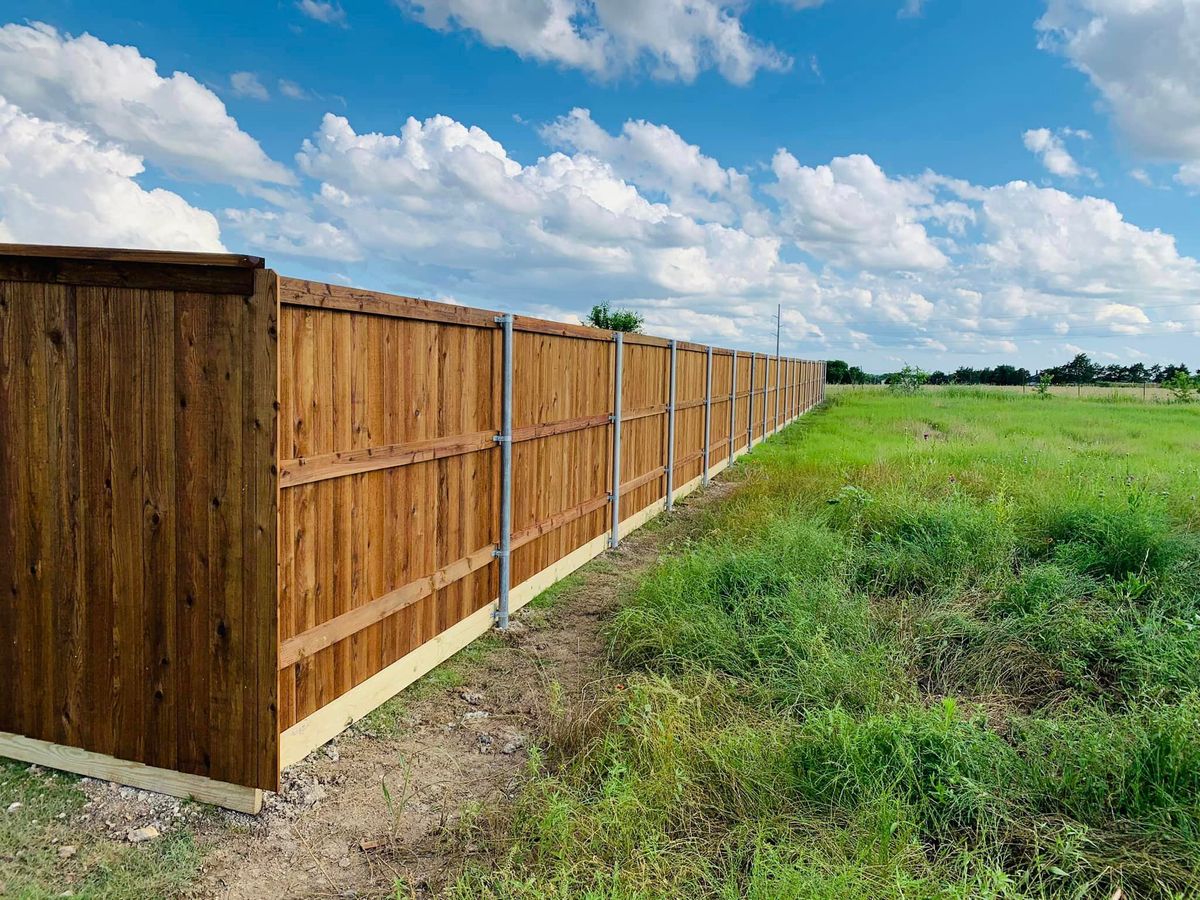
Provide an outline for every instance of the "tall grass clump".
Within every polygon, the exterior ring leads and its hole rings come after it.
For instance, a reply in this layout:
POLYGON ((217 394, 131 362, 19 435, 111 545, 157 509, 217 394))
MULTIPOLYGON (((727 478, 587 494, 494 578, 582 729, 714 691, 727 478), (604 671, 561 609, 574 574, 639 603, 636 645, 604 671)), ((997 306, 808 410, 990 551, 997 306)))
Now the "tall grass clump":
POLYGON ((454 890, 458 897, 1117 897, 1200 897, 1200 545, 1196 504, 1200 463, 1193 454, 1200 410, 1066 401, 1049 404, 1015 394, 943 391, 937 395, 855 392, 792 428, 739 466, 740 490, 711 515, 703 537, 665 559, 634 587, 609 627, 616 673, 593 701, 560 710, 515 807, 494 822, 495 866, 465 871, 454 890))

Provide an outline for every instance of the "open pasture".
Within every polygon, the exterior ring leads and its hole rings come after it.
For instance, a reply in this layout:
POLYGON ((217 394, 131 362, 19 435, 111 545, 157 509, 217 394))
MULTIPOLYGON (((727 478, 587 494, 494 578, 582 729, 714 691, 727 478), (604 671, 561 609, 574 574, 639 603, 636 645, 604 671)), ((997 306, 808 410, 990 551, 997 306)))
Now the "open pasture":
POLYGON ((634 590, 609 630, 618 673, 589 703, 563 709, 554 738, 514 813, 496 825, 502 853, 496 869, 469 871, 457 887, 463 897, 1195 897, 1200 881, 1200 410, 1183 406, 1122 404, 977 391, 927 391, 906 397, 879 390, 843 392, 741 465, 742 489, 713 510, 705 536, 667 556, 634 590))

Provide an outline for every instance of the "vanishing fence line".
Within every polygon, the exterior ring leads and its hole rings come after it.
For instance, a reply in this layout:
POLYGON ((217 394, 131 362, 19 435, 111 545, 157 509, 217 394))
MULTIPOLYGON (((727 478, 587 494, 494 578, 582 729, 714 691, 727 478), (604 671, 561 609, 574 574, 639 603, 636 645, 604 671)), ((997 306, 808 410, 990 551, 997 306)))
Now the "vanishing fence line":
POLYGON ((588 328, 278 276, 253 257, 0 246, 0 375, 34 359, 43 375, 0 378, 0 437, 13 453, 38 450, 42 435, 63 433, 44 472, 13 468, 0 513, 14 540, 0 547, 0 579, 14 583, 15 604, 0 610, 12 639, 0 644, 0 665, 14 672, 15 699, 0 702, 0 754, 253 809, 260 789, 276 789, 280 768, 296 761, 582 565, 824 399, 824 363, 588 328), (68 452, 91 434, 116 441, 101 455, 68 452))

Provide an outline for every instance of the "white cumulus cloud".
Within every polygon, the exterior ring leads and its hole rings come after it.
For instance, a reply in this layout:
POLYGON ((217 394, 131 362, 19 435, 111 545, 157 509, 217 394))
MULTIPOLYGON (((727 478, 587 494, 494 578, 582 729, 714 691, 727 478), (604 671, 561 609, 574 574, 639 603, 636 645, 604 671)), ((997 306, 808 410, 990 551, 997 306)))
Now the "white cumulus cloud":
POLYGON ((99 138, 117 141, 129 151, 161 167, 216 181, 291 183, 294 177, 287 168, 269 158, 255 139, 241 130, 218 96, 187 73, 176 72, 166 79, 158 74, 156 64, 133 47, 109 44, 88 34, 72 38, 43 23, 29 25, 11 24, 0 27, 0 94, 30 114, 49 120, 80 126, 99 138))
POLYGON ((1151 159, 1181 163, 1180 181, 1200 180, 1200 8, 1194 0, 1048 0, 1046 12, 1037 23, 1042 47, 1061 53, 1093 82, 1118 125, 1136 151, 1151 159))
POLYGON ((600 78, 611 78, 645 67, 652 76, 661 80, 691 82, 704 70, 714 69, 734 84, 747 84, 760 70, 784 71, 792 65, 788 56, 746 34, 739 16, 740 4, 716 0, 657 0, 651 3, 640 0, 395 0, 424 24, 439 30, 462 29, 472 32, 491 47, 507 47, 524 57, 580 69, 600 78))
POLYGON ((230 77, 230 83, 233 90, 237 95, 260 100, 269 100, 269 92, 255 73, 243 71, 233 73, 230 77))
POLYGON ((300 0, 296 4, 296 8, 304 15, 316 21, 327 24, 345 26, 346 22, 346 13, 339 3, 326 0, 300 0))
POLYGON ((589 110, 577 108, 542 129, 542 135, 550 144, 589 154, 607 162, 619 176, 638 185, 641 189, 661 193, 676 211, 728 223, 753 206, 748 176, 732 168, 726 168, 668 127, 639 120, 625 122, 619 135, 610 135, 592 119, 589 110))
POLYGON ((44 121, 27 114, 11 103, 0 99, 0 239, 28 243, 71 244, 202 251, 223 251, 217 220, 210 212, 194 208, 178 195, 160 188, 145 190, 134 179, 144 170, 139 158, 119 148, 100 145, 79 127, 44 121))
MULTIPOLYGON (((1081 166, 1067 148, 1063 137, 1046 128, 1040 128, 1024 131, 1023 138, 1026 149, 1036 155, 1049 173, 1061 178, 1076 178, 1082 175, 1095 176, 1094 172, 1081 166)), ((1078 132, 1065 128, 1062 133, 1083 138, 1090 137, 1086 132, 1078 132)))
POLYGON ((934 243, 921 220, 934 214, 935 196, 919 181, 890 178, 869 156, 858 155, 836 158, 826 165, 804 166, 787 150, 778 150, 771 163, 776 180, 768 189, 780 203, 780 231, 803 249, 834 264, 876 270, 936 270, 948 265, 947 257, 934 243))

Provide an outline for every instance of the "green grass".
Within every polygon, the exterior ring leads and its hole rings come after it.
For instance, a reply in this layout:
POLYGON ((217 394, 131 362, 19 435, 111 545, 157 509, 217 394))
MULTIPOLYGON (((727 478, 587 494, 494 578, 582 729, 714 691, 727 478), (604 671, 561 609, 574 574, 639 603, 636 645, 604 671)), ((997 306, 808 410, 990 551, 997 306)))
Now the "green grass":
POLYGON ((397 695, 362 717, 356 724, 356 728, 369 735, 380 738, 394 739, 404 736, 412 729, 409 721, 411 705, 440 692, 452 691, 463 687, 471 669, 504 645, 504 639, 497 633, 491 632, 470 643, 448 660, 430 671, 397 695))
POLYGON ((183 829, 138 846, 85 835, 73 821, 86 801, 75 777, 49 772, 34 776, 24 764, 0 762, 0 894, 30 900, 68 895, 99 900, 137 900, 178 896, 198 874, 201 855, 191 834, 183 829), (59 858, 60 846, 76 846, 76 852, 67 859, 59 858), (13 802, 22 804, 12 812, 5 812, 13 802))
POLYGON ((464 873, 455 890, 463 898, 836 897, 993 897, 1200 897, 1200 409, 974 391, 943 391, 906 397, 879 392, 849 393, 755 452, 744 467, 744 488, 712 513, 700 539, 667 558, 635 589, 609 629, 624 683, 594 703, 564 711, 515 808, 482 837, 498 841, 497 865, 464 873))

